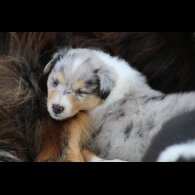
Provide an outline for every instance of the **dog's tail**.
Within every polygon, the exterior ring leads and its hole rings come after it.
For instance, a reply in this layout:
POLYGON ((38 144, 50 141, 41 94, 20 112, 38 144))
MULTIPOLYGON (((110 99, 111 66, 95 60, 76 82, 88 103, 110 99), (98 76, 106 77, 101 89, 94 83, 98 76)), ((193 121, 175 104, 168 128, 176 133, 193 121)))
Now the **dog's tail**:
POLYGON ((32 151, 36 129, 42 125, 42 118, 46 117, 47 115, 45 103, 46 103, 45 95, 46 89, 46 78, 44 78, 42 73, 45 65, 49 60, 55 46, 56 33, 42 32, 16 33, 12 32, 10 33, 0 33, 0 161, 24 161, 33 159, 34 151, 32 151))

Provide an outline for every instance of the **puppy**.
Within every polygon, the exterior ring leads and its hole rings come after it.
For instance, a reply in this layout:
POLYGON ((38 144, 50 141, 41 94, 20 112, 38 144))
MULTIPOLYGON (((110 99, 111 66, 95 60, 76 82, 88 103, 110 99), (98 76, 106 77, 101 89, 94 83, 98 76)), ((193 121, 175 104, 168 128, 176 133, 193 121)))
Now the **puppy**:
MULTIPOLYGON (((91 133, 93 128, 92 123, 91 117, 88 111, 93 109, 103 102, 107 95, 104 91, 99 95, 99 78, 95 75, 98 70, 94 70, 94 74, 90 75, 82 80, 80 78, 68 80, 70 79, 66 76, 71 73, 66 68, 65 66, 59 67, 57 64, 53 69, 49 76, 47 86, 48 84, 48 101, 47 99, 48 110, 52 118, 59 121, 66 120, 64 123, 64 133, 61 133, 60 137, 59 142, 64 142, 66 139, 66 148, 62 158, 60 159, 65 161, 74 162, 94 161, 103 162, 110 162, 109 160, 105 160, 98 157, 92 152, 87 150, 83 148, 86 144, 89 139, 91 133)), ((57 152, 55 144, 48 149, 46 146, 37 157, 37 161, 44 161, 47 159, 56 159, 55 156, 60 156, 55 152, 57 152)), ((64 55, 62 54, 54 56, 52 61, 48 63, 44 70, 44 74, 48 73, 51 69, 54 64, 64 55)), ((111 161, 120 162, 120 160, 111 160, 111 161)))
MULTIPOLYGON (((54 55, 53 59, 45 68, 45 73, 49 72, 53 67, 48 79, 48 100, 47 105, 50 115, 57 120, 66 120, 75 116, 81 112, 87 113, 91 120, 93 125, 92 129, 93 133, 91 137, 91 143, 86 146, 94 152, 102 159, 120 159, 124 161, 141 161, 146 151, 149 147, 154 136, 160 131, 162 126, 170 119, 180 114, 191 110, 195 108, 195 93, 178 94, 166 95, 149 87, 144 76, 132 67, 125 61, 117 57, 113 57, 101 51, 90 49, 62 49, 54 55)), ((88 161, 97 161, 100 159, 93 156, 89 158, 87 157, 88 161)))

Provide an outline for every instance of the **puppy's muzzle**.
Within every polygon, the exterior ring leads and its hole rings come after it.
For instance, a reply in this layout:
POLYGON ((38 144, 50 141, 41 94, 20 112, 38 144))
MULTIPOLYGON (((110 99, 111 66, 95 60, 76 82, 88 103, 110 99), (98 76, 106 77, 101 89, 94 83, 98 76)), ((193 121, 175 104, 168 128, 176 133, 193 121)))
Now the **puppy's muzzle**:
POLYGON ((53 111, 55 114, 59 114, 63 112, 64 111, 64 107, 59 105, 60 104, 53 104, 52 107, 53 111))

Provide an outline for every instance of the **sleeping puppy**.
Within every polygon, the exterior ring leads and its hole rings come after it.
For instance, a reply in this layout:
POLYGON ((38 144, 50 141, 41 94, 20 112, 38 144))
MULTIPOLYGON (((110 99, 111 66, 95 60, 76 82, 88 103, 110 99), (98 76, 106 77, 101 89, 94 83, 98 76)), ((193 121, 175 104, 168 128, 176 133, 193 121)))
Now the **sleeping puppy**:
MULTIPOLYGON (((91 124, 87 132, 92 132, 90 144, 84 141, 80 144, 77 144, 78 149, 87 144, 88 149, 99 156, 91 155, 91 152, 83 152, 80 150, 86 161, 99 161, 99 159, 120 159, 124 161, 141 161, 148 148, 150 147, 152 140, 158 133, 166 122, 177 115, 190 111, 195 108, 195 93, 165 95, 158 91, 151 89, 147 83, 145 77, 140 73, 129 65, 126 61, 97 50, 91 49, 62 49, 54 55, 53 59, 48 64, 43 72, 47 73, 52 69, 48 79, 48 99, 47 104, 48 110, 52 118, 56 120, 67 120, 83 112, 90 118, 91 124)), ((82 140, 82 132, 76 137, 79 139, 68 139, 75 142, 80 143, 79 140, 82 140)), ((72 131, 69 127, 69 132, 73 132, 73 138, 77 131, 72 131)))
MULTIPOLYGON (((65 120, 64 123, 64 132, 60 137, 59 141, 66 140, 66 150, 63 155, 64 155, 63 160, 71 162, 95 161, 102 162, 122 162, 118 159, 112 160, 105 160, 96 156, 95 153, 92 152, 83 148, 86 144, 89 139, 93 129, 93 125, 91 117, 88 111, 93 109, 99 105, 103 103, 104 99, 109 95, 104 91, 99 92, 99 81, 104 82, 103 78, 98 77, 96 74, 99 70, 94 70, 92 74, 90 74, 90 66, 88 70, 82 70, 83 74, 82 76, 76 74, 75 70, 65 66, 72 63, 72 61, 66 63, 65 65, 63 62, 58 65, 57 64, 63 57, 68 50, 62 50, 54 56, 51 62, 48 63, 44 70, 44 74, 48 74, 54 65, 55 66, 49 76, 47 86, 48 84, 48 98, 47 102, 48 110, 52 118, 59 121, 65 120), (75 76, 74 78, 68 77, 74 72, 75 76)), ((45 148, 38 156, 36 161, 45 161, 45 159, 55 159, 54 156, 59 156, 59 154, 54 154, 54 152, 48 152, 48 148, 45 148), (46 151, 49 157, 45 155, 46 151)), ((75 66, 79 65, 82 61, 82 55, 81 57, 75 66)), ((71 52, 69 52, 70 58, 74 58, 74 51, 71 55, 71 52)), ((50 147, 50 151, 55 151, 55 146, 50 147)), ((88 59, 83 62, 83 63, 87 63, 88 59)))

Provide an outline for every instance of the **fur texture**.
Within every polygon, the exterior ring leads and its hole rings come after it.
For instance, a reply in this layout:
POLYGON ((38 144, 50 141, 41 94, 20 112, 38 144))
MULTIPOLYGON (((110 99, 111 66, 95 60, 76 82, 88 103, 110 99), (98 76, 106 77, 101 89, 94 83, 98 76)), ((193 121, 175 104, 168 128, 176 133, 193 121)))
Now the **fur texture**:
POLYGON ((163 162, 178 162, 176 161, 190 162, 194 161, 195 157, 195 143, 194 145, 195 139, 195 110, 192 110, 194 111, 184 113, 170 120, 162 126, 162 128, 159 132, 154 138, 151 143, 151 145, 148 149, 142 160, 142 161, 147 162, 152 162, 156 161, 163 162))
POLYGON ((164 92, 184 92, 194 90, 195 86, 194 78, 194 39, 193 32, 79 32, 29 33, 7 33, 1 32, 0 35, 0 131, 0 146, 1 154, 6 154, 0 156, 2 161, 34 161, 36 156, 41 150, 44 144, 43 136, 47 133, 49 142, 55 143, 55 137, 52 137, 53 130, 61 127, 60 123, 50 119, 46 110, 46 76, 42 77, 42 72, 46 63, 51 59, 51 55, 59 48, 66 46, 79 47, 97 47, 105 50, 114 55, 119 55, 135 66, 140 71, 146 75, 151 86, 164 92))
POLYGON ((194 55, 195 51, 195 38, 193 32, 84 32, 86 33, 79 32, 75 33, 71 32, 58 35, 58 45, 69 45, 74 48, 81 47, 97 47, 111 54, 120 56, 145 75, 150 86, 155 89, 166 93, 191 91, 195 89, 195 65, 194 67, 195 59, 194 55))
MULTIPOLYGON (((119 58, 111 56, 101 51, 89 49, 67 49, 69 50, 59 51, 55 56, 63 54, 55 63, 53 71, 50 75, 48 84, 49 88, 53 85, 50 81, 53 76, 57 74, 56 70, 61 70, 66 81, 58 83, 57 89, 60 91, 64 91, 62 89, 72 90, 72 95, 76 97, 78 92, 73 89, 74 82, 83 81, 91 75, 96 78, 97 76, 99 83, 99 93, 95 95, 101 98, 101 90, 105 88, 109 91, 108 95, 105 100, 96 106, 89 108, 86 110, 93 119, 94 135, 92 140, 90 149, 92 150, 101 157, 107 159, 119 159, 129 161, 140 161, 150 145, 153 138, 161 129, 161 128, 169 119, 181 114, 195 109, 195 102, 194 104, 195 93, 165 95, 158 91, 151 89, 147 83, 145 77, 139 72, 133 68, 125 61, 119 58), (110 80, 111 85, 105 81, 110 80), (104 82, 101 81, 102 78, 104 82)), ((64 113, 59 119, 65 119, 73 114, 64 113)), ((80 90, 86 92, 85 86, 81 85, 80 90)), ((87 98, 90 94, 83 93, 83 98, 87 98)), ((61 105, 61 98, 64 99, 61 95, 57 103, 61 105)), ((77 97, 77 101, 82 103, 83 99, 81 98, 77 97)), ((83 108, 81 107, 77 112, 83 108)), ((92 84, 88 88, 94 85, 92 84)))
POLYGON ((43 133, 47 128, 47 132, 49 132, 48 127, 52 122, 49 118, 47 113, 45 104, 46 100, 46 78, 43 78, 42 73, 45 64, 45 60, 48 61, 49 57, 45 58, 44 54, 46 47, 49 51, 50 45, 48 42, 49 39, 51 44, 56 38, 51 33, 4 33, 1 37, 5 44, 1 44, 0 69, 0 122, 1 120, 0 129, 0 157, 2 161, 33 161, 41 146, 41 139, 40 134, 45 134, 43 133))

